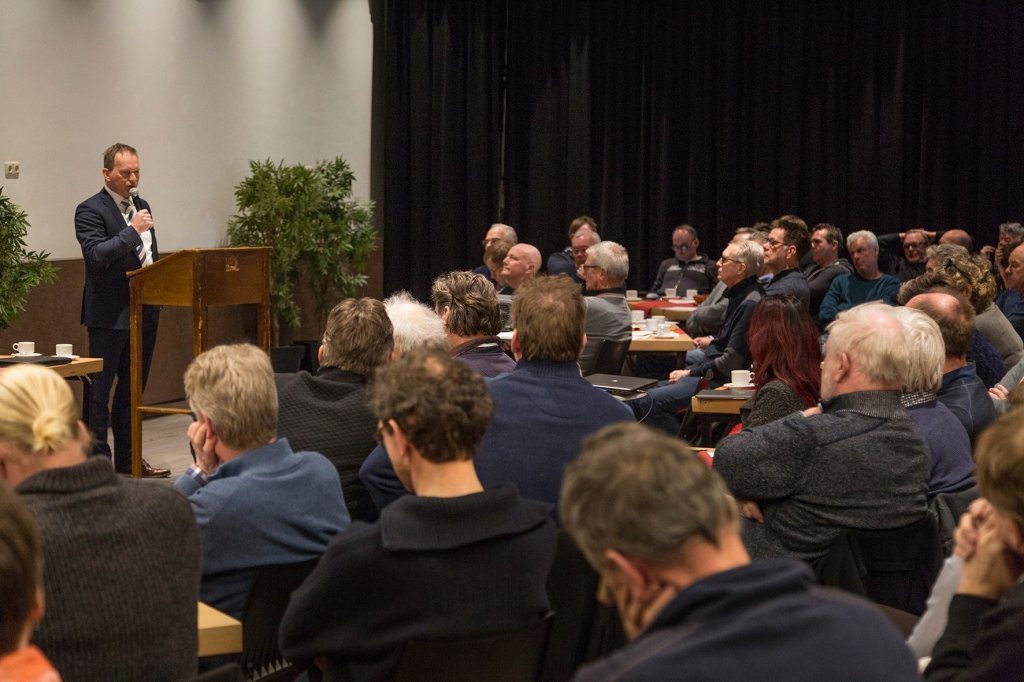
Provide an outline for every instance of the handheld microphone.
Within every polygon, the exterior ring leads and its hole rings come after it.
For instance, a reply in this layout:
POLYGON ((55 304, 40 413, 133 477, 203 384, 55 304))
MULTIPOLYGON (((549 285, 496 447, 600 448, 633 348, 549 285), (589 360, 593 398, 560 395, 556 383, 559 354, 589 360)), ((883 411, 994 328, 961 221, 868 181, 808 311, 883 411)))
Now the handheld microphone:
POLYGON ((138 203, 139 196, 138 187, 132 187, 129 191, 129 200, 131 204, 137 212, 140 210, 140 206, 138 203))

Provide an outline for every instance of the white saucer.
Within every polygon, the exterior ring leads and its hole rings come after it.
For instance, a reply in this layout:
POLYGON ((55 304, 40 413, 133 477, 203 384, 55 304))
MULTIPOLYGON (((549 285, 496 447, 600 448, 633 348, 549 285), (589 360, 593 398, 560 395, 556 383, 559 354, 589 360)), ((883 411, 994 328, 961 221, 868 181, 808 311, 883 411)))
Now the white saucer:
POLYGON ((677 335, 675 333, 669 332, 663 333, 659 332, 654 338, 661 339, 675 339, 677 335))
POLYGON ((16 353, 10 356, 10 357, 14 358, 19 357, 37 357, 41 356, 41 353, 33 352, 35 353, 16 353))
POLYGON ((756 387, 752 384, 738 385, 731 383, 727 383, 722 386, 729 389, 753 389, 756 387))

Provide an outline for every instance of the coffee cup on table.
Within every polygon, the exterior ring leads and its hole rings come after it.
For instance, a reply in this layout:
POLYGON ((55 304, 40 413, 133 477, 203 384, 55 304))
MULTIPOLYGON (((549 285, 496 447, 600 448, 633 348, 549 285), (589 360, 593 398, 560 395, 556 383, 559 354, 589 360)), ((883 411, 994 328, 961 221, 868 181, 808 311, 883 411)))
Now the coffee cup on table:
POLYGON ((35 346, 34 342, 26 341, 14 343, 12 347, 17 355, 31 355, 35 353, 35 346))
POLYGON ((56 344, 55 349, 55 355, 61 357, 69 357, 73 355, 73 344, 56 344))
POLYGON ((748 370, 744 370, 733 370, 731 373, 731 382, 734 387, 746 387, 751 385, 751 372, 748 370))
POLYGON ((656 319, 652 317, 646 320, 646 326, 647 330, 653 332, 657 332, 661 323, 656 319))
POLYGON ((690 299, 694 299, 698 294, 698 290, 694 289, 690 289, 686 290, 686 297, 690 299))
POLYGON ((665 288, 665 298, 673 298, 677 296, 677 288, 673 287, 665 288))
POLYGON ((631 313, 631 322, 635 324, 643 324, 645 315, 643 310, 632 310, 631 313))
POLYGON ((626 299, 639 299, 638 290, 632 289, 628 289, 626 292, 626 299))

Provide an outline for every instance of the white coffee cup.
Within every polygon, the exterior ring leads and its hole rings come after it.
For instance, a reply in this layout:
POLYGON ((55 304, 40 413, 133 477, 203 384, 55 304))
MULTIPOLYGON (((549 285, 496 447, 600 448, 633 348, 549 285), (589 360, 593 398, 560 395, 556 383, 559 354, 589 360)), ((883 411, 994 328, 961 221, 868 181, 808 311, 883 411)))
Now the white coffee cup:
POLYGON ((639 299, 638 290, 632 289, 627 289, 626 294, 627 299, 639 299))
POLYGON ((646 320, 646 327, 648 331, 655 332, 659 331, 659 325, 660 325, 659 321, 652 317, 646 320))
POLYGON ((673 287, 669 287, 665 289, 665 298, 673 298, 677 296, 677 288, 673 287))
POLYGON ((70 357, 73 353, 73 344, 56 344, 55 349, 55 355, 63 357, 70 357))
POLYGON ((644 322, 645 315, 644 311, 640 310, 631 310, 631 322, 635 324, 643 324, 644 322))
POLYGON ((687 290, 686 291, 686 297, 690 299, 691 299, 695 298, 698 294, 698 290, 694 289, 689 289, 687 290))
POLYGON ((751 372, 748 370, 733 370, 731 373, 732 384, 737 387, 743 387, 751 385, 751 372))
POLYGON ((32 355, 35 351, 35 346, 34 342, 26 341, 14 343, 12 347, 17 355, 32 355))
POLYGON ((655 320, 660 324, 666 321, 666 317, 663 315, 652 315, 650 319, 655 320))

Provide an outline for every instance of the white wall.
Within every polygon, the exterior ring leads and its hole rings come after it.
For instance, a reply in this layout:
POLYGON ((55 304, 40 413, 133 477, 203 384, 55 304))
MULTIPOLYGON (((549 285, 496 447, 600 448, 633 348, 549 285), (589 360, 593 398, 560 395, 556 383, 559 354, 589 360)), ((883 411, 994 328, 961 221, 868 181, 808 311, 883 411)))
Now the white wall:
POLYGON ((29 247, 51 251, 51 258, 81 258, 73 227, 75 205, 101 188, 102 151, 115 140, 138 148, 141 168, 140 194, 151 203, 162 250, 219 245, 234 205, 233 188, 247 173, 250 158, 305 164, 342 154, 357 174, 356 195, 369 196, 372 33, 368 0, 0 0, 0 161, 20 160, 21 178, 5 179, 0 167, 0 186, 30 215, 29 247))

